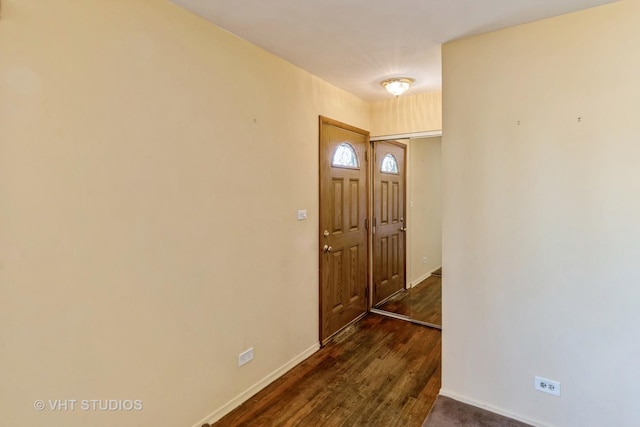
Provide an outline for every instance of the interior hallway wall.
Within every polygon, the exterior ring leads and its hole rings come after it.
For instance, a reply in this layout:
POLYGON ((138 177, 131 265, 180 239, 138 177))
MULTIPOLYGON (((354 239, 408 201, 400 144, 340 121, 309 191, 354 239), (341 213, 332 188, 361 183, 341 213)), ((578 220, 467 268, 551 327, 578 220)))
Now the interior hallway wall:
POLYGON ((318 348, 318 114, 369 129, 369 104, 163 0, 3 0, 0 35, 0 425, 100 426, 191 426, 287 364, 318 348), (144 410, 111 412, 34 410, 35 399, 142 399, 144 410), (255 360, 238 369, 238 353, 253 346, 255 360), (297 209, 308 209, 308 221, 296 221, 297 209))
POLYGON ((640 425, 640 371, 636 368, 640 345, 638 326, 640 322, 640 227, 640 156, 638 108, 640 101, 640 25, 640 0, 623 0, 616 3, 445 44, 443 51, 443 119, 443 266, 446 272, 443 281, 443 392, 530 420, 537 425, 571 426, 640 425), (562 382, 560 398, 533 390, 536 375, 562 382))
POLYGON ((442 129, 442 91, 419 94, 406 94, 397 98, 393 97, 387 100, 370 103, 371 117, 371 136, 382 136, 406 134, 429 131, 437 131, 442 129))
POLYGON ((409 232, 410 248, 410 257, 409 261, 410 271, 408 281, 414 286, 442 265, 442 231, 441 202, 442 198, 441 187, 441 137, 432 137, 430 138, 413 138, 408 141, 410 157, 408 200, 408 207, 410 214, 409 232))

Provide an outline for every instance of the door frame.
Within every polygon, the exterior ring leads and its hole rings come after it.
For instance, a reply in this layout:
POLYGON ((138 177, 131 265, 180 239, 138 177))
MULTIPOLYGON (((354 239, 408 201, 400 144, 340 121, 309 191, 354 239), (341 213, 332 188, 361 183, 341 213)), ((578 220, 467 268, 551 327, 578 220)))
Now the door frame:
MULTIPOLYGON (((409 207, 406 213, 407 217, 406 256, 406 267, 409 275, 406 280, 407 289, 414 287, 428 277, 430 274, 416 278, 413 276, 416 266, 412 261, 412 245, 413 223, 415 220, 411 207, 411 189, 413 180, 411 167, 412 147, 411 140, 416 139, 427 139, 441 137, 443 136, 442 130, 431 131, 407 134, 402 134, 390 136, 378 136, 370 138, 371 142, 394 140, 405 140, 408 148, 407 153, 407 167, 406 182, 408 195, 407 200, 409 207)), ((380 310, 374 307, 369 311, 371 312, 429 327, 441 330, 443 325, 433 324, 414 319, 410 316, 380 310)))
POLYGON ((371 151, 370 132, 366 130, 320 115, 318 123, 318 213, 322 212, 322 194, 321 190, 322 180, 322 148, 322 138, 323 124, 327 124, 360 134, 366 135, 365 149, 366 187, 365 195, 366 199, 365 227, 367 232, 366 245, 366 258, 367 262, 365 284, 366 289, 365 298, 366 304, 364 313, 357 317, 342 328, 328 337, 323 338, 323 282, 322 261, 323 253, 320 249, 322 240, 323 226, 319 215, 318 222, 317 242, 318 258, 319 300, 319 328, 318 332, 321 347, 325 345, 332 337, 348 326, 358 321, 371 311, 371 278, 370 274, 371 266, 371 231, 370 227, 371 207, 371 178, 370 173, 371 169, 370 165, 371 151))
MULTIPOLYGON (((371 227, 372 207, 373 200, 371 187, 374 161, 367 161, 368 172, 366 185, 367 191, 367 211, 366 215, 367 221, 367 264, 366 279, 367 283, 366 306, 366 312, 349 324, 352 324, 368 313, 376 311, 372 306, 373 283, 371 279, 373 271, 372 247, 373 239, 371 227)), ((435 130, 373 137, 369 136, 365 154, 367 160, 372 158, 372 143, 378 141, 389 141, 427 137, 441 137, 443 134, 442 130, 435 130)), ((320 190, 322 150, 321 140, 323 123, 329 124, 360 133, 369 132, 333 119, 320 115, 318 121, 319 125, 318 130, 318 190, 319 212, 321 208, 321 195, 320 190)), ((323 229, 319 219, 318 222, 317 244, 318 252, 319 306, 319 328, 318 333, 320 343, 322 347, 330 337, 323 342, 322 335, 322 304, 323 298, 321 265, 322 261, 322 253, 320 249, 321 236, 323 229)), ((410 244, 412 229, 409 222, 411 214, 407 209, 407 201, 405 197, 405 212, 408 230, 405 236, 405 282, 405 286, 413 284, 408 281, 407 271, 412 269, 409 263, 411 253, 410 244)), ((407 148, 405 152, 405 194, 407 193, 411 178, 407 172, 410 155, 410 144, 405 144, 407 148)))

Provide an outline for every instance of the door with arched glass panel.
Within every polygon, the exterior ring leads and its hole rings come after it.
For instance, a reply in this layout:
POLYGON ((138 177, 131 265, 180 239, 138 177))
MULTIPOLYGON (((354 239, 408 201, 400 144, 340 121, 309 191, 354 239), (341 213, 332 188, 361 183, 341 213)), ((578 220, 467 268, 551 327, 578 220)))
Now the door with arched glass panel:
POLYGON ((373 256, 373 305, 377 306, 398 292, 405 289, 406 218, 405 213, 405 173, 406 146, 400 142, 392 141, 376 141, 374 145, 373 180, 373 222, 372 226, 373 256))
POLYGON ((369 133, 365 131, 322 117, 320 121, 320 229, 319 242, 320 264, 320 334, 322 343, 346 326, 362 317, 368 309, 367 292, 368 239, 367 223, 368 201, 368 162, 369 133))

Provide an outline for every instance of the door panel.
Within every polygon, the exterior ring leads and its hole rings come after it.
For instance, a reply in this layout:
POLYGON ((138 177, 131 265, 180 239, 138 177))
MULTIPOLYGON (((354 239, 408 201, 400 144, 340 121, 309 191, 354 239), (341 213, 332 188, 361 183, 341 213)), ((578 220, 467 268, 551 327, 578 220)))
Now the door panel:
POLYGON ((320 319, 320 336, 323 343, 334 334, 366 313, 368 308, 367 293, 368 233, 366 225, 368 206, 368 176, 367 153, 369 145, 369 136, 368 132, 328 119, 321 117, 320 122, 320 319))
POLYGON ((406 145, 397 142, 381 141, 374 143, 374 150, 373 183, 374 188, 373 239, 373 306, 377 305, 395 293, 405 288, 405 253, 406 243, 405 202, 405 179, 406 145))

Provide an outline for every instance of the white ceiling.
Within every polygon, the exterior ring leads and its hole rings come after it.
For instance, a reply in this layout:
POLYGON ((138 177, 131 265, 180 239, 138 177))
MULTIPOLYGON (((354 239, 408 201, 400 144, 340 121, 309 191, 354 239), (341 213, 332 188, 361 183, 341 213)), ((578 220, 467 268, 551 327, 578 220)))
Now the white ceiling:
POLYGON ((410 77, 416 80, 409 93, 429 92, 441 88, 441 44, 451 40, 608 3, 614 0, 333 0, 171 0, 177 4, 203 17, 232 33, 367 101, 387 99, 391 97, 379 84, 388 77, 410 77))

